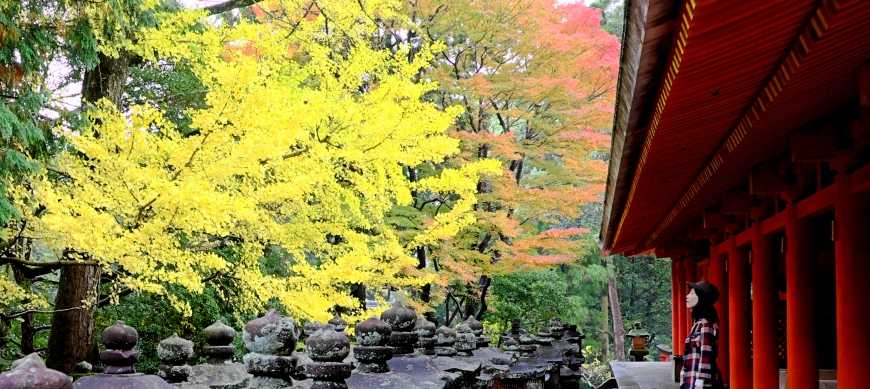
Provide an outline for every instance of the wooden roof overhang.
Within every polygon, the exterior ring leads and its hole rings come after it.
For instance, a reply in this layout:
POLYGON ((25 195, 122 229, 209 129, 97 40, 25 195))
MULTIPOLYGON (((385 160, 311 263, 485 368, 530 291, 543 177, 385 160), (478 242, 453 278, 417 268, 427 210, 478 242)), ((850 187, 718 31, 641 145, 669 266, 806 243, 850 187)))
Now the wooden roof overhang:
POLYGON ((686 0, 675 5, 671 2, 628 1, 610 165, 601 238, 605 251, 631 254, 648 251, 683 230, 718 195, 744 181, 753 165, 786 149, 785 134, 857 96, 856 78, 859 67, 870 60, 870 29, 865 21, 870 19, 870 2, 825 0, 701 1, 686 0), (677 7, 670 38, 654 34, 670 22, 655 18, 658 8, 677 7), (664 46, 668 47, 666 57, 659 54, 664 46))

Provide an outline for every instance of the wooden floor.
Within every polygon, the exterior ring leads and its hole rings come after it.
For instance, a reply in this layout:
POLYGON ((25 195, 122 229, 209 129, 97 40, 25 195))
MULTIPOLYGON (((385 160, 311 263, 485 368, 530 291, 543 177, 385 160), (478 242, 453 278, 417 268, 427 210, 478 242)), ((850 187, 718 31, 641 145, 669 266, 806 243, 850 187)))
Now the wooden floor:
POLYGON ((678 389, 678 385, 673 378, 673 366, 672 362, 627 362, 613 361, 610 363, 614 376, 618 383, 620 389, 678 389))

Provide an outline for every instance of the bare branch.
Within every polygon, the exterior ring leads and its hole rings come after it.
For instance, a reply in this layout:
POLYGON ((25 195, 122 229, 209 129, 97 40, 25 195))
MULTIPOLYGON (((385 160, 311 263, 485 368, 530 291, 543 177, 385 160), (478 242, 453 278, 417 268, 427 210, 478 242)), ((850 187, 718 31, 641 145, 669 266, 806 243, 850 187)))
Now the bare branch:
POLYGON ((63 266, 99 265, 96 261, 80 260, 62 260, 42 262, 29 261, 14 257, 0 257, 0 264, 6 264, 8 263, 31 267, 44 268, 59 268, 63 266))

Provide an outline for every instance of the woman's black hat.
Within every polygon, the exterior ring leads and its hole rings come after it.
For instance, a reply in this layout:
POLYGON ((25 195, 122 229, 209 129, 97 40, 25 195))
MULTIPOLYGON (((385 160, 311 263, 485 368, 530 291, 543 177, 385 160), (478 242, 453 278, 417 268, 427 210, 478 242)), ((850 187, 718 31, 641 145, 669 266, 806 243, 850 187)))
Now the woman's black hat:
POLYGON ((687 282, 688 286, 692 289, 694 289, 699 298, 699 300, 709 304, 713 304, 718 300, 719 296, 719 291, 717 287, 705 281, 701 281, 697 282, 687 282))

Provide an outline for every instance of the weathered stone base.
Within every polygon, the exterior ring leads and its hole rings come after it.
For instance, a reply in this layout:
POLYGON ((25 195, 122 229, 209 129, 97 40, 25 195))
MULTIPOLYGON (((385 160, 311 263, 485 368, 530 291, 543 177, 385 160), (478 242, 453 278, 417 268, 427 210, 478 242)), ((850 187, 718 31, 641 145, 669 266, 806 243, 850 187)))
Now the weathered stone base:
POLYGON ((182 382, 186 381, 189 376, 191 372, 191 366, 187 365, 174 366, 170 366, 161 364, 158 369, 157 375, 162 378, 169 383, 175 383, 182 382))
POLYGON ((393 347, 395 356, 396 355, 410 354, 414 352, 414 347, 418 341, 418 336, 416 332, 407 332, 395 331, 391 333, 388 345, 393 347))
POLYGON ((345 380, 350 377, 353 369, 353 365, 349 363, 337 362, 315 362, 305 365, 305 374, 313 380, 311 389, 346 389, 347 387, 345 380))
POLYGON ((320 381, 314 380, 310 387, 312 389, 348 389, 347 384, 343 381, 339 382, 335 381, 320 381))
POLYGON ((357 367, 357 371, 365 373, 382 373, 390 371, 387 361, 392 357, 393 352, 393 348, 388 346, 358 346, 354 348, 354 356, 359 363, 357 367))
POLYGON ((255 376, 249 380, 248 384, 247 389, 291 389, 295 387, 291 379, 286 379, 274 377, 255 376))
POLYGON ((478 336, 477 339, 477 346, 478 348, 482 348, 489 347, 491 341, 490 337, 486 336, 478 336))
POLYGON ((221 346, 211 346, 207 345, 202 347, 202 353, 210 364, 217 364, 224 363, 231 360, 235 352, 235 346, 231 345, 221 346))
POLYGON ((442 347, 438 346, 440 347, 435 347, 435 351, 436 355, 441 356, 453 356, 457 354, 457 352, 455 348, 451 347, 442 347))
POLYGON ((434 349, 435 343, 435 339, 432 337, 419 337, 416 345, 422 354, 427 355, 435 355, 434 349))
POLYGON ((196 388, 207 387, 213 389, 246 389, 249 380, 253 377, 246 370, 244 365, 237 363, 225 363, 221 364, 208 364, 191 366, 191 373, 186 382, 177 385, 182 388, 196 388))
POLYGON ((296 363, 295 359, 289 356, 279 356, 254 353, 247 353, 243 358, 245 366, 248 372, 256 376, 273 377, 279 378, 288 377, 293 371, 296 363))

